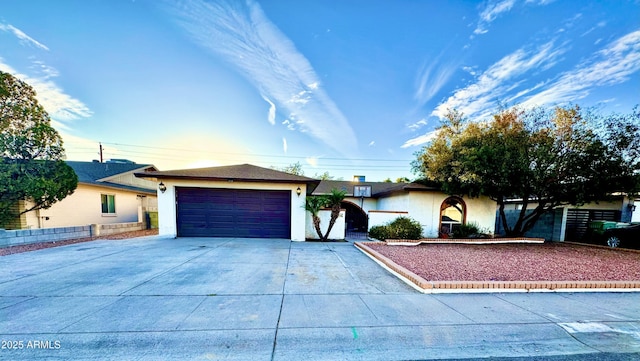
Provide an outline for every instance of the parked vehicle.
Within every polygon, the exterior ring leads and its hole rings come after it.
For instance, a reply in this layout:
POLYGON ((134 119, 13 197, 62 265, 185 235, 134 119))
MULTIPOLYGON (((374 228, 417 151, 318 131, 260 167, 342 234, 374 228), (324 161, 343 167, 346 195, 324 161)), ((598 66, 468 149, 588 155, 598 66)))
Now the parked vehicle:
POLYGON ((640 249, 640 223, 633 223, 635 224, 618 225, 618 227, 606 229, 603 233, 601 239, 603 243, 613 248, 619 247, 640 249))

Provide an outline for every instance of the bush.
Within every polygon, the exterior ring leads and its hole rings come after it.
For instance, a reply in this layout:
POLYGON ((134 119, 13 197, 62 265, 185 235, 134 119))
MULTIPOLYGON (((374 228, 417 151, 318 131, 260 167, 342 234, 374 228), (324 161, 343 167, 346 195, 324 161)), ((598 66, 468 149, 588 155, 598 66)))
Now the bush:
POLYGON ((422 227, 420 223, 408 217, 399 217, 387 225, 388 238, 395 239, 418 239, 422 238, 422 227))
POLYGON ((388 238, 387 226, 381 225, 377 225, 379 226, 373 226, 369 231, 369 236, 372 238, 380 240, 384 240, 388 238))
POLYGON ((392 239, 418 239, 422 238, 422 227, 419 222, 407 217, 399 217, 385 225, 380 225, 372 227, 369 231, 369 236, 373 238, 381 240, 392 239))
POLYGON ((484 230, 480 228, 478 224, 473 222, 469 222, 469 223, 461 225, 455 229, 452 234, 453 238, 488 238, 488 236, 484 230))

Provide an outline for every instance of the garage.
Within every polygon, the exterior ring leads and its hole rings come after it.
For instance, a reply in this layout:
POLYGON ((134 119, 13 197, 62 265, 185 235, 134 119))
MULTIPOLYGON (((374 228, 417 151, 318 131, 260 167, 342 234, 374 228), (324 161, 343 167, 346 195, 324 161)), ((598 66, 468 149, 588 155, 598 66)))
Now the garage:
POLYGON ((306 229, 306 219, 305 202, 307 196, 311 194, 321 181, 310 178, 248 164, 204 168, 152 171, 136 173, 136 177, 156 181, 158 185, 158 226, 160 235, 177 238, 186 237, 209 237, 289 239, 296 241, 305 241, 306 229))
POLYGON ((283 190, 262 190, 176 187, 177 209, 177 232, 179 237, 235 237, 258 238, 282 238, 289 239, 291 235, 291 191, 283 190))

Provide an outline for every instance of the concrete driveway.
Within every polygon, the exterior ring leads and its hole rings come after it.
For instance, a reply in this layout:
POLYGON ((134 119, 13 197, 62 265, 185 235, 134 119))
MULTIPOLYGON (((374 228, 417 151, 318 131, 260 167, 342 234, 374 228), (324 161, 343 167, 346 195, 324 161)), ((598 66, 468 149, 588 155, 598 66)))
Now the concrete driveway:
POLYGON ((640 293, 512 294, 464 294, 422 295, 398 280, 361 253, 350 243, 297 243, 284 240, 168 238, 152 237, 117 241, 96 241, 0 257, 0 359, 13 360, 52 359, 125 360, 193 359, 284 360, 386 360, 501 357, 523 357, 558 360, 600 359, 605 360, 638 359, 640 350, 640 293))

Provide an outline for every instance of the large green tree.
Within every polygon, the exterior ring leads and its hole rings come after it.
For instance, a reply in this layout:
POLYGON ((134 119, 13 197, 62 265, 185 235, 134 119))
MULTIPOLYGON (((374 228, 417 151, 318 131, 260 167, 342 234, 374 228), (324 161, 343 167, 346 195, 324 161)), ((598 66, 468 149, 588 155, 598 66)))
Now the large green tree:
POLYGON ((63 161, 64 151, 62 140, 58 132, 53 128, 48 114, 36 99, 36 93, 29 85, 7 73, 0 72, 0 226, 8 223, 23 213, 39 209, 45 209, 72 193, 77 186, 77 177, 74 171, 63 161), (17 202, 26 200, 33 202, 30 206, 23 209, 16 208, 17 202))
POLYGON ((450 194, 467 195, 473 197, 484 195, 489 197, 498 203, 501 224, 509 236, 520 236, 532 228, 542 215, 561 205, 579 205, 589 202, 606 200, 615 192, 637 193, 640 189, 640 112, 637 106, 630 114, 604 116, 591 112, 585 112, 579 106, 567 107, 558 107, 549 112, 540 108, 526 110, 515 107, 498 111, 491 120, 483 122, 470 122, 458 111, 450 111, 432 142, 416 154, 417 158, 413 163, 413 169, 427 181, 439 183, 444 191, 450 194), (509 225, 505 212, 506 201, 513 198, 522 200, 523 206, 515 223, 509 225))

